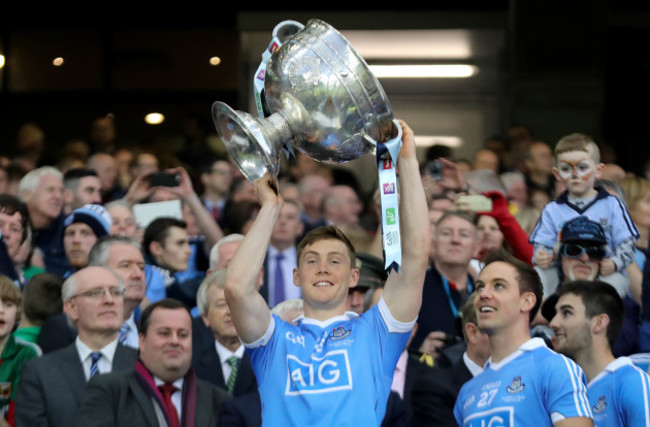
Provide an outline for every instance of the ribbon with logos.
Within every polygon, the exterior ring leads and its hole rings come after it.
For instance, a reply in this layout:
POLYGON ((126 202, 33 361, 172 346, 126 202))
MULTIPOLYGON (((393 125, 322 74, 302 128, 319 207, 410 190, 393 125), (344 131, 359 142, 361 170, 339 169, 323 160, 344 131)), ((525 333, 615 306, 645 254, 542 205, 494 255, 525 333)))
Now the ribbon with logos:
POLYGON ((402 128, 395 119, 393 122, 398 131, 395 137, 383 143, 378 143, 376 155, 379 177, 379 187, 381 207, 382 236, 385 264, 385 268, 389 274, 393 268, 400 273, 401 259, 401 246, 399 212, 398 207, 399 203, 398 196, 396 168, 398 155, 402 145, 402 128))

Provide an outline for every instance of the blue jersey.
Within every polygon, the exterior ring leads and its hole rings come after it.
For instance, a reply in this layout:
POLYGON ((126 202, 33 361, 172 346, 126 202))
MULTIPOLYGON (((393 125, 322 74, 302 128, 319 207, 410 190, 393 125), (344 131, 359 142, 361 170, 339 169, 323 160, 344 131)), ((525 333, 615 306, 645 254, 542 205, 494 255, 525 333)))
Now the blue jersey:
POLYGON ((395 321, 382 298, 378 304, 360 316, 350 312, 324 322, 303 318, 295 326, 283 321, 278 316, 273 316, 267 333, 259 340, 246 346, 257 380, 262 403, 262 419, 264 425, 293 426, 355 426, 380 425, 383 419, 397 361, 407 342, 414 322, 406 324, 395 321))
MULTIPOLYGON (((580 208, 569 202, 567 192, 563 193, 555 200, 546 205, 530 237, 530 242, 537 248, 541 246, 551 250, 558 241, 558 236, 564 224, 568 221, 582 215, 586 216, 592 221, 599 223, 604 229, 608 244, 611 250, 616 252, 618 246, 631 239, 635 242, 639 237, 639 233, 624 204, 616 197, 607 193, 604 189, 597 187, 598 193, 595 199, 585 207, 580 208)), ((629 260, 627 256, 620 260, 613 259, 619 268, 628 265, 632 260, 633 254, 629 254, 629 260)))
POLYGON ((588 384, 588 396, 594 418, 595 427, 621 426, 650 427, 650 409, 649 405, 650 389, 650 377, 644 372, 633 364, 632 360, 627 357, 621 357, 612 362, 588 384))
POLYGON ((592 417, 587 397, 584 374, 579 366, 569 359, 548 349, 541 338, 533 338, 525 343, 515 352, 496 364, 488 362, 483 372, 464 384, 458 396, 454 410, 454 414, 459 425, 465 427, 502 426, 500 427, 531 426, 537 427, 548 426, 561 419, 577 417, 592 417))

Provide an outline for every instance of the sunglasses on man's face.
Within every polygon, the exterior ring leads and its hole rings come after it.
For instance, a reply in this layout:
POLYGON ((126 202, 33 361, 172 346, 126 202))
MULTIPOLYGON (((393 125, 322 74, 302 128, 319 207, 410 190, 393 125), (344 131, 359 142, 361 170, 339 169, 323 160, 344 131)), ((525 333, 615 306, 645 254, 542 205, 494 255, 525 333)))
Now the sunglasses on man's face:
POLYGON ((605 248, 601 246, 584 246, 577 244, 570 243, 563 245, 562 251, 562 255, 571 258, 580 258, 585 252, 591 260, 595 261, 599 261, 603 259, 606 255, 605 248))

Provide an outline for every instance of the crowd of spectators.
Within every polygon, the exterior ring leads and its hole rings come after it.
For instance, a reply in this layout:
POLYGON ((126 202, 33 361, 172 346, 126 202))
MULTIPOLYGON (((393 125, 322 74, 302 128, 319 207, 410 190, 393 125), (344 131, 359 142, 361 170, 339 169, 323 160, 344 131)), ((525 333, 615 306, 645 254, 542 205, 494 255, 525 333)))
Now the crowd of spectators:
MULTIPOLYGON (((15 145, 0 155, 0 309, 0 381, 2 392, 0 424, 71 425, 102 409, 102 383, 86 395, 85 384, 94 374, 135 370, 138 382, 151 380, 143 372, 162 377, 168 372, 157 367, 154 326, 178 315, 180 352, 190 354, 173 380, 198 381, 197 390, 210 396, 175 403, 181 420, 193 406, 208 402, 222 407, 221 425, 259 425, 261 404, 252 367, 232 323, 224 294, 225 270, 261 208, 253 184, 246 180, 226 153, 207 146, 169 152, 160 147, 121 147, 111 116, 94 120, 88 143, 77 139, 64 145, 57 158, 45 159, 46 134, 33 123, 21 127, 15 145), (43 377, 62 369, 77 370, 80 378, 70 380, 43 377), (154 180, 162 171, 177 181, 161 185, 154 180), (111 322, 97 314, 107 307, 111 308, 111 322), (149 350, 139 355, 144 371, 138 371, 137 348, 149 350), (208 393, 202 380, 221 390, 208 393), (105 360, 95 361, 95 352, 101 352, 105 360), (183 334, 189 334, 189 344, 182 343, 183 334), (72 364, 62 354, 80 361, 72 364)), ((384 425, 433 425, 454 425, 453 404, 462 383, 478 373, 490 354, 472 311, 471 297, 487 251, 502 248, 539 271, 547 299, 570 274, 566 254, 560 251, 562 221, 542 246, 534 237, 542 215, 554 201, 572 197, 573 186, 561 173, 581 174, 577 160, 566 172, 559 168, 553 151, 557 141, 539 142, 525 126, 512 126, 506 138, 487 141, 471 159, 456 158, 449 147, 431 146, 421 162, 421 176, 428 202, 432 240, 420 314, 396 371, 384 425), (488 207, 475 208, 467 195, 484 195, 488 207), (433 162, 439 166, 440 175, 431 174, 433 162)), ((335 225, 345 233, 359 253, 360 281, 349 293, 347 309, 361 314, 378 302, 385 279, 377 194, 365 194, 356 175, 345 168, 325 166, 299 153, 287 161, 278 177, 284 204, 274 227, 257 288, 271 308, 292 300, 291 309, 300 309, 301 290, 293 284, 298 244, 306 233, 322 225, 335 225)), ((627 236, 625 261, 606 263, 620 252, 610 240, 594 277, 621 276, 611 280, 625 304, 625 323, 613 350, 615 357, 648 351, 650 340, 642 333, 650 311, 645 272, 650 228, 650 181, 616 165, 615 160, 592 157, 596 191, 609 193, 629 218, 629 229, 638 231, 627 236)), ((530 325, 542 336, 550 337, 548 322, 540 313, 530 325)), ((165 393, 148 390, 155 398, 165 400, 165 393)))

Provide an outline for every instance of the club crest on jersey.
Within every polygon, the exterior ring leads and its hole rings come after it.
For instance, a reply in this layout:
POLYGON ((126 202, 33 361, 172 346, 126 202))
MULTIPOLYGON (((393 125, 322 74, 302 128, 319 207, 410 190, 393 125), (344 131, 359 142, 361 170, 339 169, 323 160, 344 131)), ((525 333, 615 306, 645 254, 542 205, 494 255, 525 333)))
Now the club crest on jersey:
POLYGON ((517 377, 515 377, 510 385, 506 387, 507 392, 510 393, 517 393, 523 391, 525 384, 522 383, 521 376, 517 377))
POLYGON ((10 399, 11 395, 12 387, 12 383, 10 382, 0 382, 0 398, 6 400, 10 399))
POLYGON ((604 411, 607 407, 606 398, 605 396, 600 396, 596 404, 592 408, 594 413, 600 413, 604 411))
POLYGON ((334 329, 333 328, 332 334, 330 337, 331 340, 339 340, 344 338, 350 335, 351 331, 352 330, 347 330, 342 326, 340 326, 334 329))

